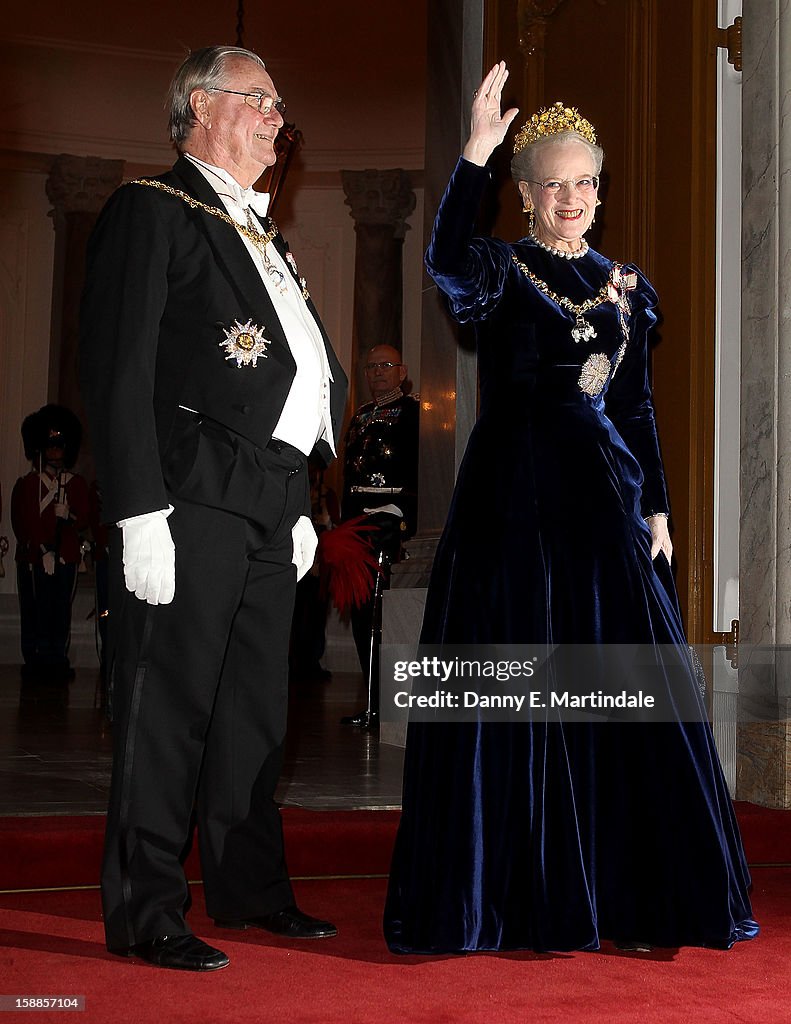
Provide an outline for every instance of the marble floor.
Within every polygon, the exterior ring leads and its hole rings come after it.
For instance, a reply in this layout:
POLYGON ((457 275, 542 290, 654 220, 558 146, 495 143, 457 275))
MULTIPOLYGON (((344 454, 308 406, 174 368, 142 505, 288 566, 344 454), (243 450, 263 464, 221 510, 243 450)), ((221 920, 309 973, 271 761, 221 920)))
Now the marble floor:
MULTIPOLYGON (((0 665, 0 815, 87 814, 104 812, 109 787, 111 738, 104 712, 96 707, 98 670, 78 667, 74 681, 65 689, 44 689, 21 682, 18 665, 0 665)), ((360 673, 335 673, 330 682, 295 683, 291 686, 289 736, 278 798, 283 805, 326 809, 386 809, 400 806, 402 750, 379 742, 378 733, 340 725, 340 718, 365 706, 360 673)))

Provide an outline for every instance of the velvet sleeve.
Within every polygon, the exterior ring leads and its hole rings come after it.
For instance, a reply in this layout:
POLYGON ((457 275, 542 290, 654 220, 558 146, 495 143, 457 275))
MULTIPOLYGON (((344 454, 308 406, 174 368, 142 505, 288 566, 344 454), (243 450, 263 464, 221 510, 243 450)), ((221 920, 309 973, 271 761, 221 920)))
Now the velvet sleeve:
POLYGON ((490 179, 489 170, 460 158, 440 203, 425 260, 428 273, 448 299, 451 313, 458 322, 481 321, 490 314, 500 301, 510 264, 508 246, 494 239, 473 238, 474 222, 481 199, 490 179))
POLYGON ((658 300, 654 289, 641 272, 632 266, 625 266, 623 273, 637 272, 637 288, 629 293, 631 309, 629 342, 622 362, 613 379, 606 397, 606 411, 641 467, 644 477, 641 512, 645 518, 655 513, 669 513, 669 503, 657 431, 649 377, 648 334, 658 318, 654 310, 658 300))

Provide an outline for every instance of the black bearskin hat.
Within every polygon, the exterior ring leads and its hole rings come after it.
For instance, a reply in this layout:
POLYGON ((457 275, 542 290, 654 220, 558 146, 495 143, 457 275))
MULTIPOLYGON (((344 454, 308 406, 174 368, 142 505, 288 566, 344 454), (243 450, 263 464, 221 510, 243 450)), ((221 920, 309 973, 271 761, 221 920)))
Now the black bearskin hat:
POLYGON ((24 419, 21 429, 25 453, 28 460, 35 464, 45 452, 51 437, 57 437, 63 443, 64 457, 64 467, 69 468, 75 463, 78 456, 82 438, 82 428, 79 420, 73 412, 66 407, 54 404, 48 404, 24 419))

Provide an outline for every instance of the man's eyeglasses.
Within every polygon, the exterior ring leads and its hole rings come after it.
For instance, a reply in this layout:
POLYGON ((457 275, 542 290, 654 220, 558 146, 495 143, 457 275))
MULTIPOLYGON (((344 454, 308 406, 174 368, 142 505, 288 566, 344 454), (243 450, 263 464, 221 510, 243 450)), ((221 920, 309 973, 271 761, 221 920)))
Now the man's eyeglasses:
POLYGON ((572 186, 578 192, 582 194, 591 193, 597 190, 599 186, 599 176, 595 175, 589 175, 573 179, 569 179, 561 181, 556 179, 550 179, 544 182, 532 181, 528 179, 529 183, 536 184, 546 192, 552 195, 558 194, 564 186, 572 186))
POLYGON ((208 91, 216 91, 229 94, 238 95, 245 97, 244 102, 256 109, 264 116, 269 115, 273 109, 277 111, 283 117, 286 109, 286 104, 282 97, 273 97, 267 94, 259 92, 243 92, 215 87, 211 87, 208 91))
POLYGON ((402 366, 404 364, 386 361, 388 362, 384 362, 368 363, 364 365, 364 370, 367 372, 373 372, 379 370, 388 370, 402 366))

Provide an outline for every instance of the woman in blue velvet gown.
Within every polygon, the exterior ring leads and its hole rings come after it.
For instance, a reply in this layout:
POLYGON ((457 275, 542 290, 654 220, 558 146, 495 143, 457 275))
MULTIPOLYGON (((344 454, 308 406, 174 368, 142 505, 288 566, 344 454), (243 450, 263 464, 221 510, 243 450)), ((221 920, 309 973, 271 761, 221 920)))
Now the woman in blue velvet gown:
MULTIPOLYGON (((440 205, 426 263, 457 321, 475 323, 480 374, 480 416, 470 438, 430 581, 422 635, 425 644, 686 644, 671 572, 668 506, 648 379, 647 333, 655 321, 656 292, 635 267, 618 265, 588 248, 582 236, 592 222, 602 156, 591 124, 560 104, 530 120, 518 136, 512 171, 534 228, 516 244, 473 236, 474 217, 490 176, 484 165, 518 111, 499 112, 506 67, 500 63, 486 76, 473 102, 471 135, 440 205)), ((541 723, 410 723, 407 740, 402 815, 392 864, 384 924, 389 949, 405 954, 517 949, 552 950, 597 949, 604 938, 627 948, 705 945, 723 948, 758 934, 748 899, 749 876, 734 814, 708 724, 688 721, 590 724, 549 719, 541 723)))

